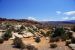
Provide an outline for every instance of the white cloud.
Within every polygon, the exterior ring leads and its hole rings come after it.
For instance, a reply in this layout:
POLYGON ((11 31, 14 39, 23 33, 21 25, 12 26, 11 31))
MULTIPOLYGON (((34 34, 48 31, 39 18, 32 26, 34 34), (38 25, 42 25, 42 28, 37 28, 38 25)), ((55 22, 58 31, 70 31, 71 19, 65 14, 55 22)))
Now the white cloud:
POLYGON ((43 19, 40 21, 49 21, 49 19, 43 19))
POLYGON ((64 17, 61 19, 66 20, 70 19, 68 18, 70 17, 64 17))
POLYGON ((34 20, 37 21, 37 19, 31 16, 26 19, 30 20, 34 20))
POLYGON ((75 15, 75 11, 67 11, 69 12, 64 12, 65 15, 75 15))
POLYGON ((61 11, 56 11, 57 15, 61 14, 61 11))
POLYGON ((75 17, 71 17, 71 20, 75 20, 75 17))
POLYGON ((75 17, 64 17, 61 19, 66 20, 75 20, 75 17))

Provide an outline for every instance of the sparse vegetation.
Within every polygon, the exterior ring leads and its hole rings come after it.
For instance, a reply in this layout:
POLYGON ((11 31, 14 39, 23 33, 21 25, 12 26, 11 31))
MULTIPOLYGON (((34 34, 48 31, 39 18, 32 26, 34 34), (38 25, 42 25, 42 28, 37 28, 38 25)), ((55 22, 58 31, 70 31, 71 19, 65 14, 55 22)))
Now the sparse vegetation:
MULTIPOLYGON (((9 44, 13 39, 13 46, 15 46, 17 50, 19 47, 19 49, 34 50, 38 50, 40 47, 41 49, 42 50, 42 48, 47 48, 47 50, 49 46, 51 50, 52 49, 53 49, 57 47, 58 45, 58 49, 60 46, 64 46, 68 47, 67 46, 69 47, 69 44, 72 44, 70 43, 75 44, 75 38, 73 37, 72 36, 72 32, 75 31, 75 26, 70 28, 73 28, 70 30, 69 26, 65 24, 65 28, 62 24, 62 27, 61 24, 57 24, 59 25, 58 27, 55 23, 55 25, 49 25, 48 23, 48 27, 46 23, 46 25, 44 24, 45 25, 41 24, 39 25, 38 23, 34 24, 32 24, 32 22, 35 23, 32 21, 33 22, 27 21, 27 23, 25 24, 26 21, 22 21, 24 22, 20 21, 15 22, 17 23, 13 22, 11 24, 11 20, 10 23, 6 22, 4 24, 0 25, 1 33, 4 33, 2 37, 0 37, 0 44, 4 46, 4 45, 8 46, 7 45, 9 46, 9 44), (6 43, 2 44, 4 41, 4 40, 8 40, 10 37, 10 40, 9 41, 5 41, 5 42, 6 43), (72 41, 67 41, 70 40, 72 41), (11 37, 12 35, 12 39, 11 37), (16 39, 15 37, 16 35, 16 39), (14 23, 14 26, 13 24, 14 23), (22 38, 24 39, 21 39, 22 38), (24 40, 26 41, 23 41, 24 40), (49 42, 51 43, 48 43, 49 42)), ((64 48, 66 47, 62 47, 64 48)), ((60 49, 61 50, 61 47, 60 49)))

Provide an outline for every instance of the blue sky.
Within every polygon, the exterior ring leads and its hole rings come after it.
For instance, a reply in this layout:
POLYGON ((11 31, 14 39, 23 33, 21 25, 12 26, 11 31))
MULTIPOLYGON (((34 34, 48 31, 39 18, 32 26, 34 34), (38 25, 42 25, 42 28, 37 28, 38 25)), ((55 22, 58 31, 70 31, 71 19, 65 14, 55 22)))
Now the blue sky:
POLYGON ((70 20, 75 20, 75 0, 0 0, 0 17, 7 18, 22 19, 27 19, 41 21, 55 21, 70 20))

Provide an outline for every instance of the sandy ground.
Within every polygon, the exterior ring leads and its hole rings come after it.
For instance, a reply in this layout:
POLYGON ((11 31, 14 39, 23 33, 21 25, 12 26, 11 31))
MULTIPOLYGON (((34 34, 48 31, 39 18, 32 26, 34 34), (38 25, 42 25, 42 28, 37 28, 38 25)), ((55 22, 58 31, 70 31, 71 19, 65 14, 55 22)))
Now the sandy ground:
POLYGON ((10 40, 8 41, 4 41, 4 43, 2 44, 0 44, 0 50, 19 50, 21 49, 13 48, 14 47, 10 44, 12 44, 12 41, 10 40))
MULTIPOLYGON (((69 48, 66 46, 65 47, 65 42, 60 42, 62 41, 58 42, 57 43, 58 47, 57 47, 53 49, 50 48, 49 45, 48 40, 47 40, 43 37, 42 39, 41 37, 41 42, 40 43, 36 43, 33 39, 34 38, 24 38, 22 39, 25 44, 31 44, 38 48, 38 50, 69 50, 71 49, 69 48)), ((13 46, 11 45, 13 41, 11 40, 7 40, 9 41, 6 41, 2 44, 0 44, 0 50, 20 50, 22 49, 13 48, 13 46)))

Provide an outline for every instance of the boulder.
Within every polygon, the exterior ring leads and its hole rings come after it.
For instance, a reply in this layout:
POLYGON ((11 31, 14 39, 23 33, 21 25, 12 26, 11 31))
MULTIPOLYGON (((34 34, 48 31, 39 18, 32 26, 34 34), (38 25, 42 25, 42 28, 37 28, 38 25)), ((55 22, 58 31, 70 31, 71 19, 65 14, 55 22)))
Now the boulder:
POLYGON ((75 50, 75 44, 69 44, 70 47, 75 50))

